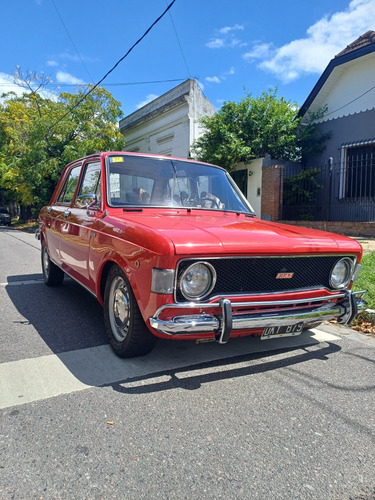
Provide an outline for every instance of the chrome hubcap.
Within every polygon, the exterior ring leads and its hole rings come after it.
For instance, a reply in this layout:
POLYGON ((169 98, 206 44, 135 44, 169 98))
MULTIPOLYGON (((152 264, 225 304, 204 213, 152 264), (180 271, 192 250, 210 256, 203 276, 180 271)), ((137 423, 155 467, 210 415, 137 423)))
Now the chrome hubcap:
POLYGON ((112 328, 112 331, 117 341, 123 341, 126 337, 128 333, 129 327, 130 312, 129 297, 127 287, 124 281, 121 277, 117 277, 112 283, 111 289, 112 305, 110 309, 110 320, 112 328))
POLYGON ((48 278, 49 270, 49 259, 47 250, 44 246, 43 253, 43 264, 44 272, 47 278, 48 278))

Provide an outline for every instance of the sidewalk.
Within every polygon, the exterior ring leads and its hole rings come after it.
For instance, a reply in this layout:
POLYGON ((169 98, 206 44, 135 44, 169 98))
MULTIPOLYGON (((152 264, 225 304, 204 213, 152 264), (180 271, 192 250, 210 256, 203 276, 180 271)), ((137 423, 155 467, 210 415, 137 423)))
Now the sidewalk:
POLYGON ((375 251, 375 239, 368 238, 364 237, 359 237, 355 238, 352 238, 359 242, 362 246, 365 254, 375 251))

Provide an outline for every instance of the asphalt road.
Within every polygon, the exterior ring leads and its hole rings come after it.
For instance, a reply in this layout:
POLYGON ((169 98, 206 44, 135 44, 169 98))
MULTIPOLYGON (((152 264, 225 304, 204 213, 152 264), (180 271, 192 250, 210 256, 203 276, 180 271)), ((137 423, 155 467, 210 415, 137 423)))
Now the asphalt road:
POLYGON ((349 330, 328 325, 303 333, 300 337, 263 341, 249 338, 230 341, 227 345, 161 341, 152 353, 142 358, 122 361, 112 353, 105 338, 101 309, 93 297, 68 278, 60 289, 47 288, 41 280, 39 244, 31 234, 0 228, 0 499, 275 499, 375 499, 375 341, 349 330))

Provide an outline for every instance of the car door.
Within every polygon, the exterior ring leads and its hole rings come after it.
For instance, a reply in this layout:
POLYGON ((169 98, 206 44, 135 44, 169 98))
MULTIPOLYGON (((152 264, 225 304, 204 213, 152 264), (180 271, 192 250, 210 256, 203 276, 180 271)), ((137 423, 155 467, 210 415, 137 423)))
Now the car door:
POLYGON ((93 227, 98 217, 101 213, 101 166, 100 161, 91 161, 83 163, 81 180, 71 205, 64 212, 64 220, 61 225, 60 238, 60 252, 63 270, 79 281, 85 286, 90 288, 89 263, 89 259, 90 239, 92 236, 93 227))
POLYGON ((64 232, 65 228, 67 210, 70 209, 79 181, 81 170, 81 164, 79 164, 72 166, 67 173, 60 192, 56 196, 56 197, 47 208, 45 216, 45 236, 49 255, 52 260, 61 267, 62 263, 61 254, 60 250, 62 233, 64 232))

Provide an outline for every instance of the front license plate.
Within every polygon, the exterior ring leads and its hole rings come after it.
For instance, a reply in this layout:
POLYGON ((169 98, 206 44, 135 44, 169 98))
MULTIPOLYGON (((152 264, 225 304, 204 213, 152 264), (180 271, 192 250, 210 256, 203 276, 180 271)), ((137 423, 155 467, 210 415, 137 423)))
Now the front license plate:
POLYGON ((303 322, 299 322, 299 323, 292 325, 272 327, 266 327, 263 331, 261 337, 262 340, 282 337, 293 336, 297 336, 302 332, 303 328, 303 322))

